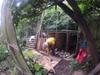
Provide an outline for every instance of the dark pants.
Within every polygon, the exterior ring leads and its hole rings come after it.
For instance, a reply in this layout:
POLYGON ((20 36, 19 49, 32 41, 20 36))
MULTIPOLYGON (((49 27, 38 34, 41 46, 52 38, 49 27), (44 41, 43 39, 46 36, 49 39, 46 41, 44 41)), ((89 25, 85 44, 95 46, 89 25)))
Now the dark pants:
POLYGON ((55 46, 54 45, 50 45, 49 48, 51 55, 55 55, 55 46))

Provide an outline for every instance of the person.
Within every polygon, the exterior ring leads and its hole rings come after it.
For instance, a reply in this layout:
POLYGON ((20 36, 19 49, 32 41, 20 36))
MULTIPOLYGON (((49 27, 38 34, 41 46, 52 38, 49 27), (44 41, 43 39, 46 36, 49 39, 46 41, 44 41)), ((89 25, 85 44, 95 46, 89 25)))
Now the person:
POLYGON ((83 42, 82 42, 78 53, 75 59, 76 59, 77 62, 81 64, 82 63, 86 60, 88 55, 87 50, 87 40, 83 40, 83 42))
POLYGON ((43 44, 43 51, 44 49, 47 53, 51 54, 51 52, 53 56, 55 53, 54 49, 55 50, 56 41, 55 37, 50 37, 48 38, 47 38, 45 42, 43 44))
MULTIPOLYGON (((50 64, 52 60, 52 59, 50 55, 50 54, 55 55, 55 51, 56 39, 55 37, 50 37, 48 38, 47 38, 45 42, 43 44, 43 51, 44 49, 47 53, 50 59, 50 64)), ((53 67, 52 68, 49 72, 51 74, 55 74, 55 71, 53 67)))

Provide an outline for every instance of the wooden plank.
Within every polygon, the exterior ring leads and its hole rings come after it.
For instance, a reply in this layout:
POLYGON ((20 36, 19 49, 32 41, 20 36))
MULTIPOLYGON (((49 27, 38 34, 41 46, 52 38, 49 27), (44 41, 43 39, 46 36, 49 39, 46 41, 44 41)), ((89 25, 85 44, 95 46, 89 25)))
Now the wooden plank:
MULTIPOLYGON (((54 68, 52 67, 54 67, 58 64, 61 59, 48 55, 46 55, 35 50, 32 50, 33 54, 36 56, 38 56, 36 60, 36 64, 37 63, 43 66, 43 68, 44 68, 49 71, 52 69, 54 68)), ((34 56, 33 59, 34 61, 34 56)))

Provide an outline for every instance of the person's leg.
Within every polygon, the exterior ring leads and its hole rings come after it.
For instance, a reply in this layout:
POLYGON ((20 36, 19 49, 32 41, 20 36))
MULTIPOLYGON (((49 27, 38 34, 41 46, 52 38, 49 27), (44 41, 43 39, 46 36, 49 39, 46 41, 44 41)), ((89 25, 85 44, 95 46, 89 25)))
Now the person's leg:
POLYGON ((51 47, 51 54, 54 55, 55 55, 55 46, 53 44, 51 47))

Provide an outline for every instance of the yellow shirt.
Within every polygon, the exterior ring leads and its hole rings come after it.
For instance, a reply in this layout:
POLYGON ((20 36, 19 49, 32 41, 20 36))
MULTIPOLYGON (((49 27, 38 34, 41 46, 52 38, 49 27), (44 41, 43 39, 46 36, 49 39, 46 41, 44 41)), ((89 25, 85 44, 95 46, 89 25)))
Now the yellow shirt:
POLYGON ((49 45, 55 45, 56 41, 57 40, 53 37, 51 37, 46 40, 46 41, 48 44, 49 45))

